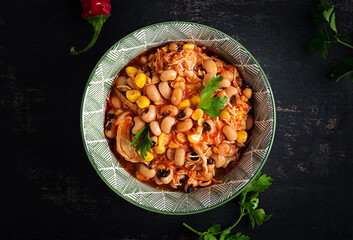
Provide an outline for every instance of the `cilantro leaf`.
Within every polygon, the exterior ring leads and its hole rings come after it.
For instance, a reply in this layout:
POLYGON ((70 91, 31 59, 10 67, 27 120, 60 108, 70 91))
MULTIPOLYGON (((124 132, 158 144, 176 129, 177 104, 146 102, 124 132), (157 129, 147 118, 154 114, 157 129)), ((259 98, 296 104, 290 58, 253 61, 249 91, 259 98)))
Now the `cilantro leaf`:
POLYGON ((220 116, 221 112, 220 110, 224 109, 225 105, 223 105, 227 102, 228 98, 229 97, 213 97, 214 92, 218 89, 219 84, 223 79, 223 77, 217 75, 211 79, 203 90, 201 94, 201 98, 198 107, 208 114, 211 117, 215 119, 219 116, 220 116))
POLYGON ((136 143, 135 150, 137 153, 140 149, 140 156, 145 160, 146 155, 147 157, 147 151, 150 151, 151 147, 153 143, 149 135, 149 126, 146 126, 136 134, 133 139, 130 146, 134 146, 136 143), (139 140, 140 140, 138 143, 136 142, 139 140))
POLYGON ((273 179, 265 174, 261 174, 261 172, 260 172, 253 182, 245 189, 246 192, 250 192, 252 191, 260 193, 266 190, 272 183, 272 181, 273 179))
POLYGON ((351 78, 350 79, 353 83, 353 59, 351 58, 346 58, 335 68, 331 74, 332 79, 333 78, 336 78, 336 82, 337 82, 344 77, 348 76, 348 75, 352 74, 351 78))
POLYGON ((250 240, 250 237, 247 236, 242 234, 243 233, 239 232, 238 233, 227 238, 226 240, 250 240))

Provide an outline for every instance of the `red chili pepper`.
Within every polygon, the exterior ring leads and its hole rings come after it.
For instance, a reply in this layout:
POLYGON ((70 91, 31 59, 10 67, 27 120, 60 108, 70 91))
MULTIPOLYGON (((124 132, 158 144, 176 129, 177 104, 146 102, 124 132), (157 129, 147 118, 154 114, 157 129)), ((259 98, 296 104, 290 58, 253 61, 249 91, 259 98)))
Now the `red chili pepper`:
POLYGON ((91 23, 95 31, 93 36, 89 44, 83 49, 79 51, 75 51, 74 47, 71 47, 71 53, 74 55, 78 55, 92 48, 97 40, 100 33, 103 25, 105 21, 109 18, 111 9, 111 5, 110 0, 80 0, 83 10, 81 15, 85 19, 90 23, 91 23))

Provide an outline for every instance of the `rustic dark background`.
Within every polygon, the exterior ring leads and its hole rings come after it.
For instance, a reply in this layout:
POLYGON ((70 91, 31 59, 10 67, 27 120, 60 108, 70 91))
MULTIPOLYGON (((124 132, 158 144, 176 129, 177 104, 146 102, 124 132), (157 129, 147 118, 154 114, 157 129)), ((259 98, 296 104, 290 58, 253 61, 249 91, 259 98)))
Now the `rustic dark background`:
MULTIPOLYGON (((169 216, 148 212, 125 201, 107 187, 93 169, 85 153, 81 139, 79 124, 81 98, 87 80, 94 66, 107 49, 124 36, 141 27, 162 21, 181 20, 202 23, 218 29, 232 36, 245 46, 257 59, 268 76, 275 96, 277 112, 277 129, 273 148, 263 171, 274 178, 274 184, 260 196, 261 206, 269 213, 273 213, 272 220, 252 230, 248 221, 244 220, 237 229, 255 240, 276 239, 353 239, 353 175, 353 127, 353 84, 347 80, 336 83, 329 79, 329 73, 342 58, 353 55, 353 51, 341 46, 331 47, 328 60, 322 60, 319 53, 309 53, 305 47, 308 40, 316 34, 319 28, 310 22, 310 9, 319 1, 257 1, 253 0, 203 1, 150 1, 146 0, 112 1, 112 16, 106 23, 95 47, 86 54, 78 57, 70 55, 69 46, 83 47, 91 37, 91 26, 80 17, 81 8, 78 0, 49 1, 45 0, 23 1, 8 1, 0 6, 0 21, 1 131, 2 174, 1 189, 1 239, 197 239, 195 235, 181 226, 184 221, 201 230, 219 222, 224 227, 232 225, 238 215, 237 198, 209 212, 188 216, 169 216)), ((353 36, 353 0, 338 1, 329 1, 335 5, 337 28, 343 33, 353 36)))

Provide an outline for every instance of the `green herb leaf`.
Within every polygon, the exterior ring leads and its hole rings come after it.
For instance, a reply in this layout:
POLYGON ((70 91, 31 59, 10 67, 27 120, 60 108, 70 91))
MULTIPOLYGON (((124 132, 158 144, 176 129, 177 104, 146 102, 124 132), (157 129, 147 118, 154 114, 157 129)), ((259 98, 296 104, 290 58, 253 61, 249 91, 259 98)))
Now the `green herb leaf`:
POLYGON ((220 232, 221 232, 221 227, 218 223, 217 225, 215 225, 211 227, 207 230, 208 233, 217 234, 220 232))
POLYGON ((217 240, 217 238, 211 234, 210 234, 206 232, 204 232, 199 238, 199 240, 217 240))
MULTIPOLYGON (((266 215, 264 209, 257 209, 255 210, 251 213, 249 213, 249 216, 252 216, 258 226, 262 225, 263 223, 267 221, 271 218, 272 214, 268 215, 266 215)), ((253 227, 254 229, 254 224, 253 227)))
POLYGON ((331 29, 337 33, 336 25, 335 20, 335 13, 333 13, 329 24, 331 29))
POLYGON ((341 79, 351 74, 352 74, 351 78, 349 79, 353 82, 353 59, 351 58, 346 58, 335 68, 331 74, 332 79, 333 78, 336 78, 336 82, 337 82, 341 79))
POLYGON ((334 9, 334 7, 332 7, 328 9, 323 11, 322 14, 326 21, 328 22, 330 21, 330 17, 334 9))
POLYGON ((250 237, 247 236, 242 234, 240 231, 239 233, 238 233, 227 238, 226 240, 250 240, 250 237))
POLYGON ((265 174, 261 174, 261 171, 256 178, 245 190, 246 192, 250 192, 252 191, 260 193, 266 190, 272 183, 272 181, 273 179, 265 174))
POLYGON ((231 230, 231 229, 228 228, 226 229, 221 232, 219 240, 226 240, 226 237, 230 234, 231 230))
POLYGON ((137 145, 135 146, 135 150, 137 153, 140 149, 140 156, 145 160, 146 155, 147 157, 147 151, 150 151, 151 147, 153 143, 149 135, 149 126, 145 126, 144 128, 137 133, 134 137, 132 142, 130 146, 134 146, 137 143, 137 145), (138 143, 137 142, 139 140, 140 140, 138 143))
POLYGON ((221 112, 220 110, 224 109, 225 105, 223 105, 227 102, 228 98, 229 97, 213 97, 214 92, 218 89, 219 84, 223 79, 223 77, 217 75, 211 79, 203 90, 201 94, 201 98, 198 107, 208 114, 211 117, 215 119, 220 116, 221 112))

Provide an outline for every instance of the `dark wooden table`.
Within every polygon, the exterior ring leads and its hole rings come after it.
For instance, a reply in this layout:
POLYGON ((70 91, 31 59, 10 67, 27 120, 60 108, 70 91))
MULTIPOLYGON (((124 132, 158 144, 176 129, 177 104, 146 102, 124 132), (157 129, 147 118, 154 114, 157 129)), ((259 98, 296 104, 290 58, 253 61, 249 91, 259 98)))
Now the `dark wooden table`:
MULTIPOLYGON (((91 37, 91 26, 80 17, 81 8, 78 0, 48 1, 44 0, 28 1, 21 0, 1 4, 0 12, 1 142, 2 163, 1 200, 1 239, 197 239, 195 235, 181 226, 184 221, 201 230, 219 222, 224 227, 233 224, 239 214, 238 198, 209 212, 188 216, 169 216, 148 212, 125 201, 107 187, 92 168, 85 153, 81 139, 79 123, 81 97, 87 80, 95 64, 107 49, 117 41, 132 31, 153 23, 174 20, 192 21, 212 26, 232 36, 244 45, 257 59, 267 74, 274 92, 277 108, 277 129, 273 148, 263 171, 274 178, 274 184, 260 196, 261 206, 269 213, 273 213, 272 220, 252 230, 248 220, 244 220, 237 229, 256 240, 275 239, 353 239, 353 173, 353 84, 346 79, 337 84, 329 78, 329 73, 342 58, 353 55, 353 51, 337 45, 331 48, 327 60, 320 59, 320 53, 309 53, 304 45, 318 32, 317 26, 311 23, 310 10, 319 1, 247 1, 182 1, 148 1, 144 0, 112 1, 112 15, 103 28, 102 34, 95 47, 85 55, 75 57, 70 54, 69 49, 72 45, 83 47, 91 37)), ((353 34, 353 0, 340 1, 330 1, 335 4, 337 27, 342 33, 353 34)))

